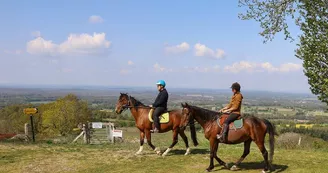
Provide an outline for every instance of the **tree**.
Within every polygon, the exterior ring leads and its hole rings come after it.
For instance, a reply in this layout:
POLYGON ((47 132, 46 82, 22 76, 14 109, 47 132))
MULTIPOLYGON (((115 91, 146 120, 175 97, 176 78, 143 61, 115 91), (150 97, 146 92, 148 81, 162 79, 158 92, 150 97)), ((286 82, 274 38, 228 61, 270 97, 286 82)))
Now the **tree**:
POLYGON ((247 9, 246 13, 239 15, 242 20, 248 20, 253 19, 258 22, 263 30, 259 34, 265 38, 264 43, 268 41, 272 41, 275 35, 283 30, 285 37, 284 39, 293 41, 294 39, 288 29, 288 20, 293 19, 295 23, 303 33, 299 37, 300 41, 296 52, 296 57, 303 60, 304 73, 308 78, 308 83, 313 94, 318 95, 318 99, 324 102, 328 105, 328 28, 328 0, 239 0, 240 7, 246 7, 247 9))
POLYGON ((52 135, 60 134, 61 135, 66 135, 72 132, 74 128, 76 128, 79 123, 85 123, 90 120, 91 116, 91 112, 88 108, 87 102, 82 101, 78 99, 75 95, 70 94, 62 98, 58 99, 56 102, 48 104, 48 108, 42 113, 42 130, 43 134, 52 135))
POLYGON ((311 87, 311 91, 318 96, 319 100, 328 104, 328 1, 318 0, 312 0, 310 4, 304 4, 302 8, 305 8, 301 12, 303 16, 307 16, 304 21, 301 25, 301 30, 303 31, 303 35, 300 36, 300 40, 299 47, 296 51, 296 56, 303 60, 304 73, 308 77, 308 81, 311 87))

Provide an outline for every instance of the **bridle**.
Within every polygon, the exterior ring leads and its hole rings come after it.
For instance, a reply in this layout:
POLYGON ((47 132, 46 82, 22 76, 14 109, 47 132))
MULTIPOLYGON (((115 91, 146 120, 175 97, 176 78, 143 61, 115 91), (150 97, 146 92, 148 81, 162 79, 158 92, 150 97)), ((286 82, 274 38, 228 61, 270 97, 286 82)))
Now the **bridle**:
MULTIPOLYGON (((194 124, 198 122, 193 121, 189 121, 192 119, 193 119, 195 118, 191 115, 192 111, 188 110, 188 114, 187 115, 185 115, 189 117, 188 121, 184 127, 185 127, 192 125, 196 125, 194 124), (191 124, 191 122, 192 122, 192 123, 191 124)), ((185 107, 184 109, 186 109, 185 107)))
POLYGON ((122 106, 123 110, 128 109, 130 106, 131 98, 130 97, 132 96, 128 96, 128 100, 127 104, 123 105, 122 106))

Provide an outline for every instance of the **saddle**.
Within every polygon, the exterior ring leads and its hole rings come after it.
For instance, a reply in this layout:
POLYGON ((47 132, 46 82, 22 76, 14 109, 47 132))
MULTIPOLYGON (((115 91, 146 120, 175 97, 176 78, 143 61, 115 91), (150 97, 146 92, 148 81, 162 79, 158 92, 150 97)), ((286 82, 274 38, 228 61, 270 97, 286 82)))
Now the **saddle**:
MULTIPOLYGON (((162 113, 159 118, 160 120, 160 124, 167 123, 169 122, 169 112, 164 112, 166 113, 162 113)), ((148 117, 150 122, 153 122, 153 115, 154 109, 151 109, 149 112, 149 113, 148 117)))
MULTIPOLYGON (((235 130, 239 129, 243 127, 243 120, 242 116, 240 116, 237 118, 238 119, 234 121, 229 124, 229 129, 233 129, 235 130)), ((225 114, 221 115, 217 120, 217 124, 220 125, 218 126, 222 128, 223 126, 224 121, 229 117, 229 114, 225 114)))

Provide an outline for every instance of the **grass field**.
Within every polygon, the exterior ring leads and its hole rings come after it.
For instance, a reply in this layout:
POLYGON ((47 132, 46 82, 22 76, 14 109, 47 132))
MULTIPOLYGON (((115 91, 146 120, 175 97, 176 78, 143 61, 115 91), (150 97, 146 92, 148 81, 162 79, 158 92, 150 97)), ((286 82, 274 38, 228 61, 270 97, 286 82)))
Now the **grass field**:
MULTIPOLYGON (((139 134, 133 129, 124 130, 124 135, 125 141, 122 143, 98 145, 68 144, 49 144, 45 143, 29 144, 6 142, 0 143, 0 173, 13 173, 22 172, 26 173, 35 172, 45 173, 50 172, 90 172, 94 173, 101 172, 116 172, 120 173, 133 172, 141 173, 146 172, 177 172, 182 173, 199 172, 203 172, 209 163, 209 146, 208 142, 201 133, 197 133, 200 144, 197 148, 193 147, 190 155, 184 157, 185 148, 181 139, 174 149, 164 158, 155 154, 146 144, 144 148, 144 152, 140 155, 133 155, 139 148, 139 134)), ((277 172, 304 172, 308 173, 327 172, 328 166, 328 150, 286 150, 277 148, 275 154, 273 162, 277 172)), ((251 173, 257 173, 261 171, 263 167, 263 158, 255 144, 253 143, 251 148, 251 152, 240 166, 240 172, 251 173)), ((238 145, 221 145, 218 153, 219 157, 231 165, 240 157, 243 151, 243 144, 238 145)), ((165 134, 157 134, 153 135, 153 144, 161 148, 163 152, 171 143, 172 134, 170 132, 165 134)), ((214 172, 232 172, 232 171, 224 169, 216 164, 214 172)))

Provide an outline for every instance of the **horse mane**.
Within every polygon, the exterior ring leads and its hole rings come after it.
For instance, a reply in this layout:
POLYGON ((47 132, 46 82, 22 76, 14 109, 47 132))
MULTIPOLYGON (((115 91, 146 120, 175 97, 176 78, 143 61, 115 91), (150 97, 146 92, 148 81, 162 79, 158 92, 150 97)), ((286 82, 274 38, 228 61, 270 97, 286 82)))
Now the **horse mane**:
POLYGON ((142 102, 131 96, 130 95, 130 99, 134 102, 134 106, 147 106, 142 103, 142 102))
POLYGON ((133 106, 147 106, 145 105, 140 101, 133 97, 129 95, 127 94, 129 93, 120 93, 126 96, 128 100, 130 97, 130 99, 133 103, 133 106))
POLYGON ((201 117, 203 120, 208 121, 213 121, 217 119, 219 117, 219 113, 214 111, 199 107, 190 105, 189 107, 198 111, 197 116, 201 117))

